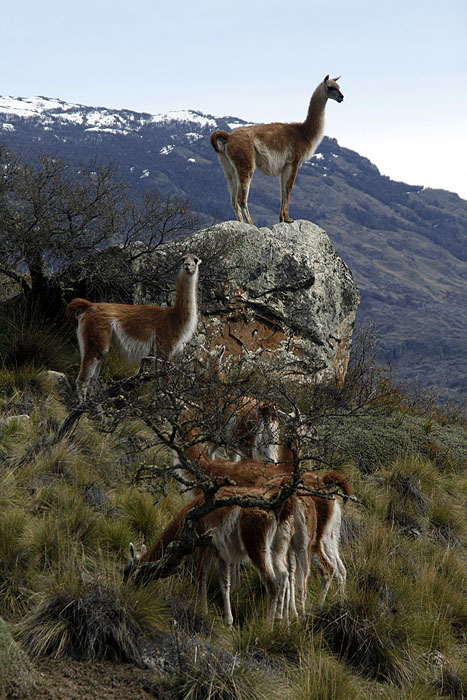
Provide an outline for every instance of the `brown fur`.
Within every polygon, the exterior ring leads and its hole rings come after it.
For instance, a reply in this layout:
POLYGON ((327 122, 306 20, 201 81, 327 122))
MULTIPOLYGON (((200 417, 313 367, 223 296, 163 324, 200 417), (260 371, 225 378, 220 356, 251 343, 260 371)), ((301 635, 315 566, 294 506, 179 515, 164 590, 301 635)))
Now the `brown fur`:
MULTIPOLYGON (((206 386, 206 393, 202 403, 206 414, 220 417, 221 434, 219 444, 211 440, 207 446, 207 452, 210 458, 217 458, 219 447, 223 447, 229 459, 233 461, 249 458, 275 460, 277 456, 277 447, 279 428, 279 419, 275 406, 269 401, 261 401, 250 395, 237 395, 229 392, 227 380, 222 363, 225 346, 221 346, 220 350, 206 350, 203 346, 200 358, 203 367, 200 378, 206 386)), ((182 421, 187 427, 196 423, 195 414, 188 409, 183 412, 182 421)))
POLYGON ((81 352, 81 367, 76 383, 80 399, 84 400, 91 382, 97 380, 102 362, 109 349, 111 342, 115 343, 121 355, 131 363, 139 363, 143 356, 155 353, 160 357, 168 359, 188 340, 196 327, 197 311, 196 303, 198 266, 201 261, 194 255, 188 254, 183 257, 182 265, 177 279, 175 303, 173 307, 162 307, 154 305, 135 305, 108 303, 92 303, 85 299, 77 298, 70 302, 67 308, 67 316, 72 326, 76 328, 81 352))
MULTIPOLYGON (((295 564, 298 564, 297 586, 301 607, 304 611, 306 595, 306 585, 312 561, 318 568, 322 582, 322 600, 325 597, 333 576, 338 577, 342 590, 345 583, 345 570, 337 551, 338 541, 334 543, 334 547, 325 546, 335 536, 330 529, 334 515, 340 516, 339 506, 335 499, 308 495, 296 497, 300 508, 300 513, 294 515, 294 529, 296 533, 293 538, 289 565, 292 570, 289 591, 292 596, 291 611, 296 614, 295 603, 293 597, 293 587, 295 564)), ((250 489, 261 488, 265 494, 275 492, 279 485, 288 479, 294 468, 291 451, 289 450, 291 458, 277 463, 258 462, 250 459, 237 461, 215 460, 210 458, 204 445, 195 441, 186 449, 186 454, 189 459, 197 462, 199 467, 210 477, 228 477, 234 480, 238 487, 250 489)), ((347 479, 338 472, 332 471, 323 475, 307 472, 303 472, 302 479, 305 487, 314 491, 325 491, 341 490, 344 496, 344 506, 351 493, 351 488, 347 479)), ((200 570, 202 570, 205 554, 201 554, 200 570)), ((191 438, 196 441, 196 430, 192 429, 191 438)), ((200 494, 199 489, 194 489, 193 494, 200 494)), ((191 478, 189 474, 183 473, 187 480, 191 478)))
MULTIPOLYGON (((200 519, 195 527, 199 535, 213 531, 213 547, 217 554, 219 565, 219 581, 223 595, 226 621, 231 625, 232 619, 230 604, 230 564, 241 562, 245 554, 257 570, 266 588, 270 601, 270 618, 281 617, 288 582, 286 558, 288 549, 293 533, 293 516, 297 499, 293 496, 284 502, 277 518, 269 509, 257 507, 226 506, 218 508, 200 519)), ((158 560, 163 554, 168 544, 179 536, 185 516, 190 510, 203 501, 203 496, 198 495, 180 511, 167 526, 154 545, 138 559, 139 563, 158 560)), ((256 487, 222 487, 217 494, 218 498, 240 497, 244 498, 253 497, 271 499, 277 494, 282 482, 278 481, 273 490, 256 487)), ((210 553, 203 549, 200 560, 202 598, 205 606, 207 566, 210 560, 206 555, 210 553)))
POLYGON ((289 201, 291 191, 298 169, 305 160, 310 158, 321 141, 324 125, 324 112, 328 98, 340 102, 344 99, 336 80, 330 80, 328 75, 318 86, 311 97, 307 117, 303 123, 274 123, 241 127, 229 133, 223 130, 215 130, 210 137, 210 143, 218 155, 227 180, 233 208, 238 220, 243 221, 243 215, 248 223, 253 224, 248 208, 247 202, 251 179, 256 167, 268 175, 281 175, 281 206, 278 221, 292 222, 289 216, 289 201))

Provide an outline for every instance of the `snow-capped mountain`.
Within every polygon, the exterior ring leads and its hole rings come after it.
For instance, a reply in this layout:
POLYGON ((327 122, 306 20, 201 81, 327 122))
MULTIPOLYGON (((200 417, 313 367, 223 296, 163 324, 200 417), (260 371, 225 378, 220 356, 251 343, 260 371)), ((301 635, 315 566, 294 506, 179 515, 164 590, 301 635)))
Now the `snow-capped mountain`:
MULTIPOLYGON (((422 379, 428 377, 445 390, 459 392, 466 388, 464 335, 466 319, 467 203, 454 194, 393 181, 381 175, 375 165, 355 152, 340 146, 335 139, 324 138, 315 156, 300 168, 292 193, 290 208, 292 217, 312 220, 326 229, 337 250, 350 266, 362 291, 362 302, 359 313, 360 321, 375 320, 380 331, 384 353, 411 376, 418 376, 415 367, 424 367, 422 379)), ((189 110, 156 115, 68 103, 61 100, 43 97, 0 97, 0 140, 13 150, 51 152, 75 164, 96 160, 116 163, 123 179, 129 182, 136 193, 155 188, 164 195, 171 194, 189 198, 193 206, 207 221, 234 218, 223 173, 209 141, 209 135, 216 128, 230 130, 246 124, 233 116, 219 117, 189 110)), ((280 197, 278 180, 256 172, 248 201, 256 225, 271 225, 277 221, 280 197)))
POLYGON ((157 123, 169 121, 190 122, 197 123, 201 127, 213 127, 216 121, 199 113, 187 111, 170 113, 163 115, 152 115, 145 113, 139 113, 128 110, 112 110, 102 107, 91 107, 38 96, 30 98, 14 97, 0 97, 0 113, 6 116, 10 114, 13 122, 4 121, 2 128, 8 130, 15 130, 14 123, 17 117, 40 121, 44 128, 55 126, 72 124, 81 126, 85 131, 111 133, 123 135, 127 135, 153 123, 157 123))
MULTIPOLYGON (((192 110, 176 111, 155 115, 127 110, 113 110, 103 107, 93 107, 65 102, 59 99, 42 97, 0 97, 0 134, 10 145, 33 147, 43 150, 57 150, 71 160, 84 159, 98 154, 102 158, 110 156, 115 160, 114 150, 117 138, 121 138, 122 155, 116 158, 123 176, 135 182, 137 178, 148 179, 144 187, 155 185, 165 190, 160 171, 165 169, 158 157, 172 156, 171 165, 182 166, 176 159, 181 157, 187 164, 204 163, 218 163, 208 141, 209 134, 216 128, 231 130, 248 123, 233 117, 216 117, 192 110), (143 152, 140 147, 143 142, 143 152)), ((331 165, 325 161, 326 148, 314 156, 310 166, 318 168, 326 178, 331 165)), ((339 158, 338 153, 329 154, 334 158, 339 158)), ((212 214, 212 206, 205 213, 212 214)), ((219 203, 221 210, 225 209, 224 204, 219 203)))

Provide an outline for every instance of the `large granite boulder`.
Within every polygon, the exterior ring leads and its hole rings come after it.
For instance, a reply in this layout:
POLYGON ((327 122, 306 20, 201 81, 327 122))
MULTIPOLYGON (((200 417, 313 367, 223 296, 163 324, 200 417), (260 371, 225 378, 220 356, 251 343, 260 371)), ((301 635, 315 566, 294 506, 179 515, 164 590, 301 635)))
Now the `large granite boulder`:
MULTIPOLYGON (((360 296, 350 270, 334 250, 325 231, 309 221, 299 220, 292 223, 280 223, 270 228, 259 228, 245 223, 227 221, 198 232, 187 238, 166 243, 158 249, 154 269, 160 264, 166 269, 184 252, 194 252, 202 258, 200 273, 200 320, 196 341, 210 348, 224 344, 229 355, 252 355, 276 364, 284 362, 292 373, 303 374, 304 358, 307 377, 318 382, 344 378, 346 372, 351 346, 352 333, 360 296)), ((163 295, 158 299, 149 299, 140 287, 135 301, 173 304, 173 296, 163 295)))

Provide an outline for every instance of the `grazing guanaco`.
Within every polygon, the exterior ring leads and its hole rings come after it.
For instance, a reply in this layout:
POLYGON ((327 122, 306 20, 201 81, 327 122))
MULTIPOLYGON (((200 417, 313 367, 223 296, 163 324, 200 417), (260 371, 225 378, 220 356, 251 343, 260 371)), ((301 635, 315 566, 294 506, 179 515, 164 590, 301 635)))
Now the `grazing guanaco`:
POLYGON ((182 259, 182 263, 177 279, 175 301, 173 307, 162 307, 154 305, 138 305, 107 303, 93 303, 85 299, 76 298, 68 304, 67 313, 71 325, 76 328, 81 355, 81 367, 76 382, 77 389, 80 401, 84 401, 91 383, 97 381, 104 358, 113 342, 120 355, 130 364, 139 364, 143 357, 155 354, 166 359, 172 358, 191 338, 196 328, 198 316, 197 307, 197 291, 199 266, 202 260, 193 254, 185 254, 182 259))
MULTIPOLYGON (((306 585, 311 564, 315 565, 320 573, 322 589, 320 599, 324 601, 333 577, 336 578, 340 593, 343 593, 346 579, 346 570, 339 554, 339 544, 342 513, 338 498, 327 498, 327 493, 336 489, 342 492, 344 505, 351 493, 351 488, 347 479, 338 472, 332 471, 322 475, 304 471, 301 477, 305 488, 311 491, 323 491, 323 498, 316 495, 303 495, 298 498, 294 524, 294 535, 289 554, 290 584, 289 589, 291 614, 296 615, 294 592, 295 574, 300 607, 304 611, 306 596, 306 585)), ((266 462, 249 459, 235 461, 210 459, 207 446, 197 440, 197 431, 194 427, 187 439, 186 457, 190 460, 196 462, 199 468, 209 477, 228 477, 234 480, 238 487, 249 489, 255 488, 272 489, 285 479, 290 478, 294 468, 294 455, 291 449, 283 445, 279 446, 279 462, 266 462)), ((200 551, 200 572, 209 561, 208 552, 200 551)), ((180 466, 178 470, 182 477, 188 481, 194 477, 180 466)), ((199 489, 195 488, 190 492, 193 497, 201 495, 199 489)), ((201 585, 205 575, 201 572, 201 585)), ((310 432, 312 440, 315 432, 310 432)))
POLYGON ((255 168, 268 175, 275 176, 280 175, 281 183, 281 205, 279 215, 279 222, 292 222, 289 213, 289 201, 292 188, 298 169, 304 161, 309 160, 322 140, 324 127, 324 115, 328 98, 342 103, 344 97, 336 81, 340 78, 330 79, 328 74, 315 90, 311 98, 306 119, 300 123, 273 123, 241 127, 229 133, 223 130, 215 130, 210 137, 211 145, 217 153, 226 178, 234 211, 238 220, 243 222, 243 215, 247 223, 253 224, 248 207, 248 197, 251 181, 255 168))
MULTIPOLYGON (((233 619, 230 602, 230 592, 232 567, 249 559, 257 570, 264 584, 270 600, 269 615, 271 619, 298 615, 295 602, 295 577, 300 610, 305 612, 306 588, 311 562, 319 567, 323 586, 321 601, 325 597, 335 570, 333 556, 328 543, 330 528, 336 539, 332 544, 339 545, 336 524, 340 526, 340 510, 335 499, 294 494, 284 501, 278 515, 262 507, 222 506, 200 519, 196 527, 198 534, 212 532, 212 544, 208 549, 201 547, 198 568, 202 609, 207 610, 207 572, 214 553, 218 560, 219 582, 224 603, 224 613, 227 624, 232 624, 233 619)), ((261 487, 255 478, 254 469, 229 474, 228 465, 217 459, 211 466, 210 476, 232 476, 240 485, 220 488, 216 498, 240 497, 245 498, 258 497, 273 499, 285 481, 282 475, 270 476, 261 487)), ((170 522, 151 549, 144 548, 138 556, 130 543, 131 563, 127 570, 135 570, 141 563, 155 561, 162 557, 167 546, 179 536, 185 515, 204 500, 199 492, 170 522)), ((334 471, 320 477, 309 473, 303 475, 304 485, 310 489, 328 490, 338 485, 347 497, 351 489, 343 476, 334 471)), ((237 469, 240 463, 229 463, 237 469)))
MULTIPOLYGON (((243 507, 238 505, 222 506, 207 514, 198 521, 196 528, 199 536, 210 531, 212 535, 212 548, 217 556, 219 581, 224 605, 224 615, 226 624, 231 625, 233 621, 230 598, 231 578, 232 566, 249 560, 257 570, 266 589, 269 599, 269 617, 271 621, 282 618, 283 613, 287 611, 289 577, 287 555, 293 533, 293 512, 296 506, 296 498, 292 496, 284 501, 277 515, 269 509, 255 506, 243 507)), ((136 555, 132 544, 130 548, 131 562, 129 569, 134 571, 141 563, 155 561, 162 557, 167 546, 178 537, 186 514, 203 500, 203 496, 199 495, 182 508, 167 526, 152 548, 136 555)), ((273 489, 230 487, 222 487, 215 496, 220 499, 232 497, 272 499, 277 494, 280 483, 273 489)), ((207 610, 206 587, 207 564, 211 562, 206 557, 201 559, 200 595, 203 608, 207 610)))

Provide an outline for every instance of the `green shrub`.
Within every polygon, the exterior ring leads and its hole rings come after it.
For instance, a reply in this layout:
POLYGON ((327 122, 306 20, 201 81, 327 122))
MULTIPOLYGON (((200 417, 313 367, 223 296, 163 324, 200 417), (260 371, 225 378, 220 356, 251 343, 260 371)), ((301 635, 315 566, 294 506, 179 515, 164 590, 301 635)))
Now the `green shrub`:
POLYGON ((447 470, 460 469, 461 465, 467 464, 467 430, 462 426, 445 426, 432 422, 428 433, 425 418, 397 412, 388 413, 372 410, 362 415, 342 415, 332 419, 327 417, 318 424, 319 434, 323 440, 320 455, 332 462, 338 462, 344 460, 351 461, 365 474, 371 474, 383 465, 387 465, 403 455, 420 453, 424 454, 439 466, 447 470))
POLYGON ((319 435, 326 435, 323 447, 323 455, 330 461, 343 460, 352 461, 363 474, 371 474, 382 465, 394 460, 397 456, 415 448, 413 436, 408 432, 401 415, 392 415, 371 413, 364 416, 347 416, 335 421, 326 420, 319 427, 319 435))

